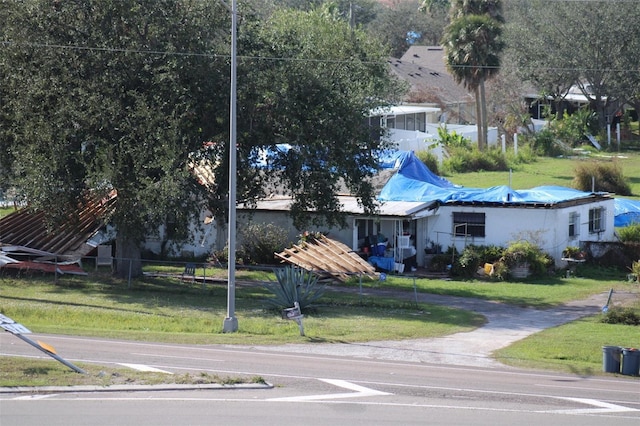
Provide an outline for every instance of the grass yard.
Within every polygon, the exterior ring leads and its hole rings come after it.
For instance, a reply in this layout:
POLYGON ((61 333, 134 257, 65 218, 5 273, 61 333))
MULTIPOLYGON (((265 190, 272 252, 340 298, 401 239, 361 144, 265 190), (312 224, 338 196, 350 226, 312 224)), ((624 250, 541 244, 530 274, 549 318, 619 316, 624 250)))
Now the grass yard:
POLYGON ((254 377, 228 377, 204 373, 169 374, 157 372, 140 372, 129 368, 80 363, 73 363, 76 367, 80 368, 87 374, 78 374, 62 364, 49 359, 31 359, 3 356, 0 360, 0 387, 83 386, 91 386, 104 387, 120 385, 148 385, 171 384, 212 384, 216 385, 255 384, 266 385, 264 379, 258 376, 254 377))
MULTIPOLYGON (((579 266, 576 270, 575 276, 567 279, 560 271, 557 275, 512 282, 488 280, 445 280, 415 279, 415 285, 418 292, 476 298, 496 301, 519 306, 527 306, 542 309, 558 305, 567 301, 584 299, 594 294, 606 292, 611 289, 618 291, 627 291, 637 288, 637 284, 627 282, 625 271, 587 266, 579 266)), ((374 282, 365 283, 366 286, 381 287, 391 289, 401 289, 408 292, 412 292, 414 287, 414 279, 406 277, 394 276, 382 283, 374 282)))
POLYGON ((135 281, 130 290, 125 283, 112 280, 107 284, 95 280, 78 278, 59 280, 58 285, 46 278, 17 279, 5 277, 0 280, 0 311, 35 332, 95 336, 152 341, 199 344, 281 344, 291 342, 316 342, 386 340, 432 337, 473 329, 483 323, 483 317, 474 313, 433 305, 417 304, 404 300, 377 298, 361 298, 356 294, 344 294, 328 291, 317 308, 305 312, 304 324, 306 337, 300 337, 296 323, 281 319, 280 313, 263 309, 263 299, 269 295, 260 285, 236 283, 236 315, 241 326, 237 333, 222 333, 222 324, 226 314, 226 285, 208 285, 204 291, 199 283, 176 283, 176 279, 160 278, 135 281))
POLYGON ((16 210, 12 207, 0 207, 0 218, 1 218, 15 211, 16 210))
MULTIPOLYGON (((640 348, 640 326, 601 323, 602 314, 590 317, 578 320, 565 325, 545 330, 498 351, 494 354, 497 360, 505 364, 523 368, 528 368, 560 371, 587 376, 602 372, 603 355, 602 346, 616 346, 640 348)), ((640 302, 636 306, 640 313, 640 302)))
MULTIPOLYGON (((56 282, 49 276, 22 278, 4 276, 0 278, 0 311, 37 333, 67 334, 150 341, 196 344, 269 344, 392 340, 435 337, 473 329, 483 324, 483 317, 473 313, 436 305, 413 302, 414 291, 422 295, 429 293, 479 298, 541 309, 608 291, 640 293, 639 284, 626 282, 621 271, 583 267, 577 270, 578 277, 557 277, 519 282, 504 282, 415 279, 389 275, 386 281, 363 281, 363 287, 397 291, 393 297, 361 296, 356 282, 334 286, 352 286, 350 293, 331 286, 316 308, 305 312, 305 336, 300 336, 296 323, 281 319, 279 312, 264 310, 263 299, 269 295, 258 283, 273 279, 270 273, 255 271, 238 271, 239 280, 236 287, 236 313, 240 326, 238 333, 222 334, 222 323, 226 313, 226 286, 218 284, 183 283, 175 278, 148 278, 134 280, 131 287, 107 274, 98 273, 88 277, 63 277, 56 282)), ((591 318, 540 333, 499 352, 496 356, 504 363, 537 368, 598 371, 601 361, 601 345, 640 346, 637 327, 602 324, 591 318)), ((640 301, 635 306, 640 312, 640 301)))

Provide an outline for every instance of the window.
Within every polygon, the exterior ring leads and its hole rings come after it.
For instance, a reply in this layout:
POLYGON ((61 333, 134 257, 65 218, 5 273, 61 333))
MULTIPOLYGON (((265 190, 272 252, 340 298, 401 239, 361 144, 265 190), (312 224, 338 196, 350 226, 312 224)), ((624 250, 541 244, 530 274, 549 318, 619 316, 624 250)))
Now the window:
POLYGON ((578 236, 579 236, 579 231, 580 217, 579 213, 573 212, 569 214, 569 226, 568 233, 570 238, 574 238, 578 236))
POLYGON ((356 221, 358 237, 359 245, 362 246, 367 246, 373 243, 373 241, 368 241, 372 238, 379 232, 379 223, 377 227, 374 227, 374 221, 369 219, 357 219, 356 221))
POLYGON ((462 236, 485 237, 485 213, 480 213, 453 212, 453 232, 454 236, 462 236))
POLYGON ((420 113, 416 114, 416 119, 415 130, 419 130, 420 131, 425 132, 426 128, 425 123, 425 113, 420 113))
POLYGON ((411 130, 411 131, 415 130, 415 115, 413 114, 410 114, 406 115, 406 130, 411 130))
POLYGON ((386 118, 386 127, 387 129, 391 129, 395 128, 396 122, 395 116, 390 116, 386 118))
POLYGON ((597 208, 591 209, 589 211, 589 233, 598 233, 604 231, 605 221, 604 222, 605 214, 605 209, 601 207, 597 208))

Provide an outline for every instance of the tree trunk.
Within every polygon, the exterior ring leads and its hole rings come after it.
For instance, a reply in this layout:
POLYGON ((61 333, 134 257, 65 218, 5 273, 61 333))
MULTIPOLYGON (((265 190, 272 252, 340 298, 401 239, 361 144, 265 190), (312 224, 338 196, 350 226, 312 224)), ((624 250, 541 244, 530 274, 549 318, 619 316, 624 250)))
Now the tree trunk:
POLYGON ((141 253, 139 244, 133 241, 123 238, 119 232, 116 241, 116 275, 120 278, 127 279, 130 277, 137 277, 142 275, 142 270, 141 253))
POLYGON ((227 221, 223 218, 219 219, 216 216, 216 239, 215 246, 213 251, 219 250, 223 250, 227 246, 228 234, 228 226, 227 221))
POLYGON ((483 142, 482 137, 483 133, 482 124, 482 110, 481 106, 480 91, 478 86, 475 90, 476 115, 477 135, 478 147, 481 151, 483 148, 483 142))
POLYGON ((488 148, 488 118, 486 102, 485 81, 483 77, 480 82, 481 109, 482 119, 482 128, 483 134, 482 132, 483 140, 482 138, 483 143, 480 149, 484 150, 488 148))

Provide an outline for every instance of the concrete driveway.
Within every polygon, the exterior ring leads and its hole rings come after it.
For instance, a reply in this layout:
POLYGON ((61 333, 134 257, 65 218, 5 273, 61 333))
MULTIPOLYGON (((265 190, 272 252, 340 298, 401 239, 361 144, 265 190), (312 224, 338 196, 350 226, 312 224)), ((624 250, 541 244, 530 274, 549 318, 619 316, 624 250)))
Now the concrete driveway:
MULTIPOLYGON (((493 368, 505 366, 492 358, 492 353, 542 330, 567 323, 582 317, 598 314, 607 302, 608 291, 583 300, 574 301, 552 309, 543 309, 523 308, 485 300, 427 294, 417 295, 418 302, 444 305, 476 312, 486 317, 487 323, 478 329, 437 338, 394 341, 373 341, 361 343, 291 344, 273 347, 261 347, 262 350, 284 350, 299 353, 348 356, 364 358, 473 366, 493 368)), ((414 299, 414 295, 405 293, 400 294, 384 290, 367 289, 365 294, 369 296, 376 294, 388 297, 401 297, 414 299)), ((639 296, 635 293, 614 293, 613 302, 639 296)))

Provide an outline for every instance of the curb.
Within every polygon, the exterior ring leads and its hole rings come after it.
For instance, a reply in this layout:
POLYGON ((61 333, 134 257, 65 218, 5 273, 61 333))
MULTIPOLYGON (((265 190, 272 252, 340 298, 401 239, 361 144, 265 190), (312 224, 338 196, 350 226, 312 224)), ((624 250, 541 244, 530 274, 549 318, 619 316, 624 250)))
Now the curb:
POLYGON ((197 390, 227 390, 231 389, 258 390, 271 389, 275 386, 269 383, 261 384, 256 383, 254 384, 235 384, 231 385, 223 384, 174 384, 152 385, 124 385, 102 386, 70 386, 66 387, 56 386, 28 387, 0 387, 0 394, 4 394, 27 393, 31 394, 54 393, 79 393, 102 392, 127 392, 134 391, 138 392, 143 391, 149 392, 158 391, 174 391, 197 390))

